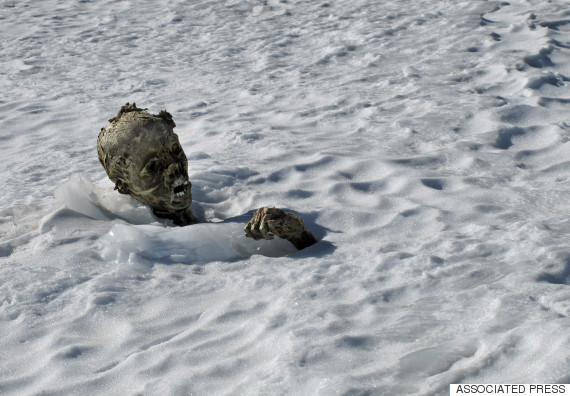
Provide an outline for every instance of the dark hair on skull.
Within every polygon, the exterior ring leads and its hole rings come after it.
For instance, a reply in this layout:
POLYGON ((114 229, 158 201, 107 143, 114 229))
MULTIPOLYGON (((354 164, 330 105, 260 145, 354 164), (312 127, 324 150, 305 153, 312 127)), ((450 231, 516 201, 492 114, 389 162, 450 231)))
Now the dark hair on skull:
POLYGON ((189 207, 192 201, 191 184, 188 179, 188 166, 185 154, 173 129, 176 126, 170 113, 165 110, 156 115, 150 114, 144 109, 138 108, 135 103, 128 103, 120 108, 117 115, 109 120, 110 124, 101 130, 98 137, 97 148, 99 160, 117 190, 123 194, 128 194, 139 201, 151 207, 156 215, 174 219, 189 207))

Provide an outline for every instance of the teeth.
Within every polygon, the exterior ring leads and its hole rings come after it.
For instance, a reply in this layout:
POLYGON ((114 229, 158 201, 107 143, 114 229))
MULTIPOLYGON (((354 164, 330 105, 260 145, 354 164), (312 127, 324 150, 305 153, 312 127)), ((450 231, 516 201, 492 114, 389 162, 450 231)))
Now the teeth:
POLYGON ((177 187, 181 185, 187 185, 188 183, 188 182, 185 178, 181 176, 173 182, 173 187, 177 187))
POLYGON ((186 186, 190 185, 189 181, 185 178, 185 177, 181 176, 179 178, 175 180, 172 184, 171 201, 177 199, 185 199, 186 191, 186 186))

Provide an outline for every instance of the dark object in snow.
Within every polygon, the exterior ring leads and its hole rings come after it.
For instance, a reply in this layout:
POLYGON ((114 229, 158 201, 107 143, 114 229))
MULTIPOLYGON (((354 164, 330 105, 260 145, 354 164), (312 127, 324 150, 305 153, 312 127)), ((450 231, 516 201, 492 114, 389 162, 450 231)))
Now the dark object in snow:
POLYGON ((245 228, 246 236, 255 239, 273 239, 273 234, 288 240, 299 250, 312 245, 317 242, 315 238, 306 227, 302 219, 295 215, 277 208, 262 207, 256 213, 252 219, 247 224, 245 228))
MULTIPOLYGON (((98 137, 97 148, 99 160, 119 193, 127 194, 151 208, 156 216, 172 220, 176 226, 184 226, 198 223, 189 208, 192 201, 191 186, 188 175, 188 165, 186 156, 179 142, 178 136, 173 130, 175 124, 170 113, 165 110, 156 115, 150 114, 145 109, 139 108, 134 104, 127 103, 120 110, 117 115, 109 120, 110 124, 101 130, 98 137)), ((276 235, 293 243, 299 250, 316 243, 316 239, 305 226, 303 220, 295 215, 276 208, 263 207, 259 209, 244 229, 246 236, 255 239, 272 239, 276 235)))
POLYGON ((170 114, 164 111, 157 115, 150 114, 143 109, 137 108, 135 104, 126 103, 114 118, 110 119, 110 124, 99 132, 97 147, 99 160, 117 189, 120 193, 129 195, 152 208, 155 215, 173 220, 176 225, 185 225, 198 222, 187 211, 192 201, 191 184, 188 179, 188 168, 186 156, 173 129, 175 125, 170 114))

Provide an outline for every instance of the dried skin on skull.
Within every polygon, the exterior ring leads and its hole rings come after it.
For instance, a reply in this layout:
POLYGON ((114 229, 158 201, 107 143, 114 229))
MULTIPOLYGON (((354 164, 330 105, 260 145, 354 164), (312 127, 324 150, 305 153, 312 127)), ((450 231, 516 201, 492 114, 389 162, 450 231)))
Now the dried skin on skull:
POLYGON ((186 157, 177 136, 173 131, 175 125, 167 111, 154 115, 127 103, 121 110, 99 134, 97 148, 100 162, 120 193, 127 194, 152 208, 157 213, 173 213, 182 211, 188 208, 192 202, 191 187, 188 177, 188 166, 186 157))

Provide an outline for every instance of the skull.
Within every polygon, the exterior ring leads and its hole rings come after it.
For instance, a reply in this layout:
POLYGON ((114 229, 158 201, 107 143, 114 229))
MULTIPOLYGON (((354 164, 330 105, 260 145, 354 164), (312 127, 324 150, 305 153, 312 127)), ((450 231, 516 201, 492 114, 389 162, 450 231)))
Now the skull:
POLYGON ((118 191, 123 194, 128 194, 137 200, 151 207, 156 215, 164 217, 186 210, 192 202, 191 187, 188 176, 188 166, 185 154, 173 129, 175 125, 170 114, 163 110, 157 115, 150 114, 143 109, 136 108, 136 104, 127 103, 114 118, 109 120, 110 124, 102 129, 98 137, 97 149, 100 162, 118 191))

